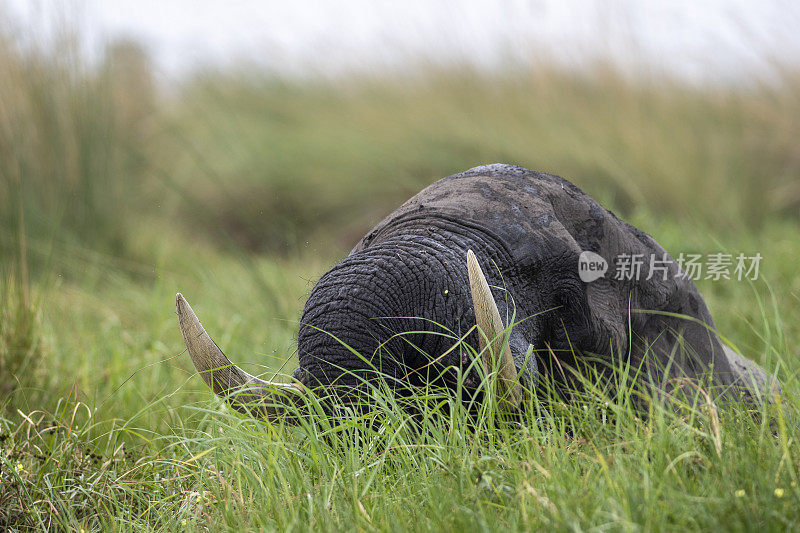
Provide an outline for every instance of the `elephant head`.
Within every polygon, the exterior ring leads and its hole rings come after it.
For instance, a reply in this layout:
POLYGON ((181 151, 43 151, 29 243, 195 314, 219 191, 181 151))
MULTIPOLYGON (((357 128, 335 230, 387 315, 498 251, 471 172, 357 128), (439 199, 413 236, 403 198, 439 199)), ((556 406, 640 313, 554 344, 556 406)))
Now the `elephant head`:
MULTIPOLYGON (((306 385, 300 379, 290 383, 265 381, 247 373, 229 360, 205 330, 190 305, 179 292, 175 298, 180 328, 187 350, 196 369, 208 386, 237 411, 271 419, 282 417, 293 410, 285 409, 289 405, 302 406, 304 395, 308 393, 306 385)), ((486 390, 493 390, 499 404, 506 410, 516 409, 520 404, 523 392, 507 336, 498 308, 485 276, 472 250, 467 250, 466 261, 470 293, 476 321, 475 328, 478 334, 483 375, 494 381, 486 390)), ((349 305, 337 310, 335 302, 318 302, 326 314, 352 313, 349 305)), ((337 344, 329 333, 313 326, 314 337, 328 341, 319 349, 337 344)), ((355 351, 360 347, 348 346, 344 348, 355 361, 372 354, 360 354, 355 351)), ((326 383, 334 383, 341 375, 327 376, 326 383)), ((326 362, 326 353, 316 355, 316 360, 326 362)), ((353 304, 345 300, 339 300, 343 304, 353 304)), ((344 372, 348 365, 339 366, 344 372)), ((355 319, 352 326, 358 325, 355 319)))

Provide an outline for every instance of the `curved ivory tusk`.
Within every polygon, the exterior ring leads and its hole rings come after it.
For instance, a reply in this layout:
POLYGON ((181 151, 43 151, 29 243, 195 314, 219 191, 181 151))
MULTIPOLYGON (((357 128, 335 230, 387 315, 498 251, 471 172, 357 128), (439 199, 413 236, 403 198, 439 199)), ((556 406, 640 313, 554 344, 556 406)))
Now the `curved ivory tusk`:
POLYGON ((299 383, 295 384, 276 383, 262 380, 245 372, 229 360, 206 332, 186 299, 179 292, 176 296, 176 304, 179 324, 187 350, 197 370, 203 379, 217 395, 227 400, 231 406, 240 412, 276 418, 286 413, 286 405, 299 403, 301 397, 302 387, 299 383))
POLYGON ((467 264, 470 287, 479 333, 480 345, 483 355, 483 360, 484 371, 488 374, 497 368, 497 386, 496 390, 498 399, 506 408, 515 409, 519 406, 522 398, 522 389, 517 378, 517 370, 513 360, 509 344, 505 339, 503 324, 497 306, 485 277, 472 250, 467 250, 467 264))

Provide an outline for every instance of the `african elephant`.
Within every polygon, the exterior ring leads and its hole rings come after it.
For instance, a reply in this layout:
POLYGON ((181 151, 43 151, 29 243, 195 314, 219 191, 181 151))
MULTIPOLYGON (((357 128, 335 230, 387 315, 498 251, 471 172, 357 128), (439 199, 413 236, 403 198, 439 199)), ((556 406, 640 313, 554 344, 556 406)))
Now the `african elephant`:
POLYGON ((535 390, 538 380, 549 379, 570 386, 569 370, 584 362, 600 367, 623 361, 638 369, 657 388, 675 377, 699 379, 707 375, 722 390, 764 391, 772 378, 755 364, 722 345, 709 310, 692 280, 652 237, 618 218, 564 178, 509 165, 495 164, 475 168, 439 180, 412 197, 363 237, 346 257, 318 279, 305 305, 298 334, 298 364, 292 384, 267 383, 240 370, 223 355, 202 327, 184 297, 177 295, 178 315, 186 346, 202 378, 235 408, 271 417, 281 415, 287 402, 296 402, 307 390, 320 387, 347 401, 353 401, 371 379, 382 379, 397 395, 430 382, 454 389, 459 374, 465 391, 493 390, 502 405, 513 410, 527 391, 535 390), (625 256, 659 260, 659 275, 614 275, 625 256), (586 282, 578 272, 584 251, 608 261, 609 272, 586 282), (481 387, 489 376, 493 388, 481 387))

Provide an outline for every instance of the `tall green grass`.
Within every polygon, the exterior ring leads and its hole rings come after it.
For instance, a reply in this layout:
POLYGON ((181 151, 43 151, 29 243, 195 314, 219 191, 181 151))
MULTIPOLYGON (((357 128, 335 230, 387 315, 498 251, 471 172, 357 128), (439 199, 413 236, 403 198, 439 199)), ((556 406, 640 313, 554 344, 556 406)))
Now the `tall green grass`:
MULTIPOLYGON (((2 419, 6 455, 1 458, 5 505, 0 513, 3 524, 16 527, 92 529, 337 530, 345 529, 410 530, 584 529, 598 527, 627 530, 792 528, 798 519, 797 467, 793 442, 797 425, 796 398, 791 395, 760 406, 732 403, 715 406, 699 388, 684 401, 667 402, 648 395, 646 389, 598 387, 596 377, 583 376, 584 393, 567 402, 529 396, 518 419, 498 422, 490 404, 474 411, 454 397, 431 389, 404 401, 414 403, 418 414, 412 421, 405 407, 378 388, 373 393, 374 409, 365 412, 302 416, 298 425, 262 423, 208 407, 195 407, 174 423, 171 432, 154 434, 136 428, 141 419, 98 421, 92 407, 69 397, 51 414, 30 412, 16 425, 2 419), (126 432, 136 436, 133 447, 126 432), (636 409, 645 399, 648 409, 636 409)), ((167 406, 147 406, 166 414, 167 406)))
POLYGON ((24 211, 27 231, 38 244, 60 240, 116 254, 124 252, 130 214, 140 207, 140 192, 145 166, 141 143, 144 116, 153 104, 148 88, 149 71, 135 48, 121 44, 109 49, 106 64, 91 68, 85 65, 70 41, 60 43, 57 50, 24 49, 9 39, 0 38, 0 199, 1 247, 7 254, 18 223, 20 209, 24 211))

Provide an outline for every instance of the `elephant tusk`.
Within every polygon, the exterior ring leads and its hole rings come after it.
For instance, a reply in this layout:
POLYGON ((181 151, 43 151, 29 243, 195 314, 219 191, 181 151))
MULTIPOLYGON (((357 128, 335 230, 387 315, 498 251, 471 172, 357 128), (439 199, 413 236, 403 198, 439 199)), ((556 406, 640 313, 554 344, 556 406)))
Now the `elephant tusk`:
POLYGON ((471 250, 467 250, 467 265, 470 287, 479 335, 483 366, 487 375, 496 370, 496 393, 500 404, 509 410, 515 410, 519 405, 522 398, 522 388, 518 382, 517 371, 508 342, 505 338, 504 327, 495 301, 485 277, 475 255, 471 250))
POLYGON ((179 292, 176 296, 176 304, 179 323, 185 344, 195 367, 203 379, 217 395, 223 398, 237 411, 247 414, 260 415, 269 418, 278 418, 288 413, 286 407, 291 404, 297 405, 301 402, 303 387, 298 383, 290 384, 265 381, 249 374, 231 362, 206 332, 186 299, 179 292))

